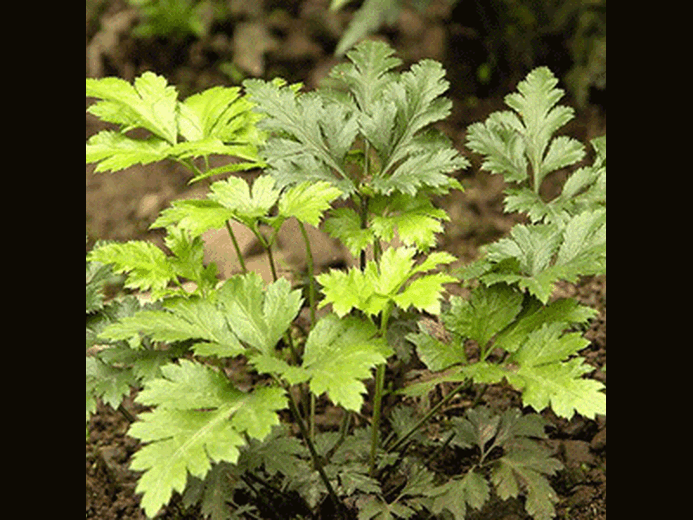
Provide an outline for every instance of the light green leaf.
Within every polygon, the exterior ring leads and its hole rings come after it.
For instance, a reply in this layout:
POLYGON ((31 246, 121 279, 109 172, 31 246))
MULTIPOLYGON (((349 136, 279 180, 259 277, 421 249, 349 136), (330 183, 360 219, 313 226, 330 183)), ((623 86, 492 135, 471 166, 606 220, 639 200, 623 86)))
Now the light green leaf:
POLYGON ((442 273, 436 273, 418 278, 414 280, 400 293, 394 296, 393 301, 402 309, 406 310, 411 306, 419 310, 435 315, 440 314, 440 301, 442 297, 443 284, 457 282, 457 279, 449 275, 442 273))
POLYGON ((194 339, 205 341, 196 344, 193 348, 198 355, 213 355, 221 357, 234 357, 246 351, 236 337, 230 330, 223 312, 206 300, 175 300, 167 303, 165 310, 144 310, 130 317, 125 317, 118 322, 109 326, 99 336, 103 338, 114 340, 127 340, 141 334, 155 341, 172 342, 194 339))
POLYGON ((245 444, 244 434, 260 440, 269 434, 272 426, 279 424, 278 410, 285 408, 286 398, 282 389, 270 387, 260 388, 251 393, 244 393, 234 388, 225 376, 208 367, 183 359, 178 362, 161 368, 165 378, 150 381, 136 399, 139 403, 156 407, 153 411, 140 414, 140 420, 132 425, 128 434, 148 444, 133 456, 131 469, 144 472, 138 483, 137 492, 143 493, 141 504, 148 517, 153 517, 170 499, 173 491, 183 492, 189 474, 204 479, 213 462, 226 461, 235 463, 239 455, 239 448, 245 444))
POLYGON ((269 353, 276 345, 288 328, 300 310, 303 301, 300 290, 292 290, 289 282, 282 278, 266 287, 261 277, 256 272, 230 277, 218 291, 219 302, 225 308, 228 322, 237 337, 252 347, 263 353, 269 353))
POLYGON ((87 260, 99 262, 112 265, 114 273, 129 273, 125 286, 143 291, 151 290, 154 298, 158 298, 163 293, 170 282, 177 279, 176 273, 163 251, 151 243, 142 241, 132 241, 125 243, 108 243, 98 246, 87 255, 87 260))
POLYGON ((171 147, 167 142, 157 137, 151 137, 147 139, 133 139, 121 133, 105 130, 91 137, 86 143, 86 163, 97 163, 94 172, 112 171, 111 172, 125 169, 136 164, 148 164, 168 158, 171 147))
POLYGON ((210 188, 211 192, 207 198, 232 211, 234 218, 250 226, 261 217, 267 216, 279 197, 280 191, 275 188, 275 180, 267 175, 257 177, 253 184, 251 197, 250 187, 245 180, 237 177, 230 177, 225 180, 213 183, 210 188))
POLYGON ((311 225, 317 227, 324 213, 330 206, 332 201, 342 195, 342 191, 325 181, 320 181, 315 183, 307 182, 299 184, 288 189, 282 196, 279 202, 278 209, 280 216, 289 217, 295 217, 300 221, 311 225))
POLYGON ((375 236, 373 229, 369 228, 362 229, 360 217, 352 208, 338 208, 330 212, 330 216, 326 220, 324 226, 324 230, 332 237, 340 240, 355 258, 361 253, 360 252, 372 244, 375 236))
POLYGON ((236 214, 232 210, 212 200, 204 200, 186 199, 172 202, 170 207, 164 210, 150 227, 153 229, 173 226, 177 226, 188 231, 192 237, 197 237, 211 229, 219 229, 224 227, 226 222, 236 214))
POLYGON ((372 213, 371 223, 370 227, 379 238, 385 241, 393 240, 395 231, 403 243, 408 246, 415 246, 421 250, 425 250, 435 245, 435 235, 443 230, 442 221, 450 220, 447 213, 443 210, 434 207, 429 197, 422 195, 411 197, 400 192, 389 197, 376 197, 369 208, 372 213))
POLYGON ((117 78, 86 79, 86 96, 102 100, 89 107, 88 111, 105 121, 121 125, 125 131, 135 128, 145 128, 171 145, 175 144, 177 140, 177 129, 176 114, 178 102, 176 89, 168 85, 166 79, 151 72, 145 72, 130 85, 127 81, 117 78))
POLYGON ((320 320, 312 330, 306 342, 303 365, 310 377, 310 389, 316 396, 326 392, 334 403, 352 411, 359 411, 363 403, 363 395, 367 391, 361 380, 371 377, 371 370, 377 365, 385 362, 393 352, 387 345, 384 339, 376 337, 377 330, 372 323, 353 317, 341 319, 330 313, 320 320))

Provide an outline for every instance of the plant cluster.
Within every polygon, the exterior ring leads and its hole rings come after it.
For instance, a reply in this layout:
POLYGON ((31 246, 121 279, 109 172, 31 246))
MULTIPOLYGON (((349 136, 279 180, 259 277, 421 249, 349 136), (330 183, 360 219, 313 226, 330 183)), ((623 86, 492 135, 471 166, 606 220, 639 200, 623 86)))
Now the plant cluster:
POLYGON ((98 170, 119 170, 134 164, 172 158, 191 168, 196 179, 262 165, 265 171, 252 182, 235 176, 212 182, 206 199, 176 201, 152 225, 166 230, 166 252, 148 242, 98 243, 87 258, 87 419, 99 399, 117 408, 131 387, 141 388, 135 401, 151 408, 135 420, 127 433, 143 442, 130 467, 143 472, 137 487, 146 514, 151 518, 179 491, 185 505, 200 504, 203 516, 215 518, 274 518, 285 507, 297 517, 421 518, 464 518, 469 509, 481 508, 493 492, 502 499, 524 495, 526 509, 536 520, 553 518, 555 498, 547 479, 561 467, 542 444, 545 422, 535 413, 472 407, 461 416, 449 416, 440 411, 456 394, 503 381, 519 391, 524 404, 539 412, 550 407, 559 416, 606 414, 606 399, 601 383, 584 377, 591 369, 578 354, 588 343, 578 331, 595 313, 571 299, 550 300, 555 282, 605 272, 605 138, 594 141, 595 161, 572 172, 558 197, 545 202, 540 187, 550 173, 582 162, 587 151, 580 142, 553 134, 572 117, 572 109, 557 105, 562 93, 549 69, 535 69, 506 100, 509 109, 469 128, 468 148, 484 156, 483 167, 507 179, 506 209, 527 213, 528 221, 488 248, 481 259, 457 272, 440 271, 457 259, 449 253, 431 250, 448 214, 433 204, 433 197, 463 187, 452 175, 469 164, 432 125, 448 116, 452 103, 441 95, 449 88, 440 63, 425 59, 402 73, 392 49, 381 42, 364 42, 348 53, 349 62, 333 68, 328 85, 310 93, 281 81, 246 80, 244 92, 218 87, 178 102, 176 91, 161 78, 147 72, 132 85, 117 79, 87 80, 87 94, 100 100, 88 110, 121 128, 93 136, 87 144, 87 162, 98 162, 98 170), (305 292, 276 275, 272 251, 278 230, 289 219, 296 219, 306 248, 309 280, 305 292), (321 226, 359 258, 357 267, 315 274, 306 226, 321 226), (214 265, 204 265, 202 233, 213 228, 227 228, 244 272, 218 282, 214 265), (245 268, 229 220, 247 225, 267 252, 274 279, 268 284, 245 268), (132 296, 104 304, 98 293, 109 273, 123 274, 126 288, 150 292, 153 302, 142 305, 132 296), (404 360, 416 355, 433 377, 401 386, 386 378, 388 367, 406 370, 404 360), (341 410, 341 423, 323 431, 316 424, 316 408, 326 402, 341 410), (433 406, 405 406, 444 382, 456 385, 433 406), (470 462, 454 472, 442 471, 437 461, 451 453, 470 462), (470 284, 472 296, 444 299, 445 284, 470 284), (209 154, 231 155, 242 160, 214 170, 206 165, 209 154), (426 426, 435 418, 439 423, 437 436, 426 435, 426 426), (134 128, 145 128, 149 136, 143 139, 127 134, 134 128), (369 379, 373 380, 372 400, 365 401, 369 379))

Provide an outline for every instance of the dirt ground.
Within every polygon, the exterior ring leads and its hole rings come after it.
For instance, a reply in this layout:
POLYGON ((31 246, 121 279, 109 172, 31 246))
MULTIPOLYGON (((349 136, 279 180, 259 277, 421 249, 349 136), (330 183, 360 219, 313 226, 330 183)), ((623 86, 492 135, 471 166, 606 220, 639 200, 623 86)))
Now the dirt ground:
MULTIPOLYGON (((284 2, 288 7, 280 11, 272 1, 259 2, 274 16, 263 20, 244 2, 237 3, 246 7, 234 14, 234 19, 200 40, 135 39, 130 32, 137 20, 137 13, 123 0, 104 0, 87 3, 87 76, 117 75, 130 80, 147 69, 167 76, 185 95, 218 84, 231 85, 228 69, 219 66, 235 56, 245 74, 269 78, 279 75, 291 81, 303 81, 310 89, 337 61, 331 53, 351 14, 347 11, 325 15, 327 0, 284 2), (242 51, 237 41, 238 27, 264 27, 257 52, 242 51)), ((114 174, 93 174, 93 165, 86 165, 86 229, 90 247, 96 239, 147 239, 161 243, 161 233, 147 229, 159 213, 171 200, 190 195, 188 171, 174 164, 154 164, 114 174)), ((457 88, 470 73, 450 49, 457 33, 446 2, 436 0, 425 14, 406 8, 394 26, 380 33, 393 44, 407 64, 428 56, 443 62, 452 85, 453 113, 440 127, 462 152, 466 127, 502 107, 502 95, 513 89, 510 83, 488 98, 471 95, 469 89, 457 88)), ((577 417, 568 422, 546 411, 543 415, 550 421, 550 444, 565 467, 551 482, 560 497, 557 519, 590 520, 606 518, 606 420, 601 416, 595 421, 577 417)), ((125 434, 129 424, 124 415, 101 404, 90 422, 90 435, 86 444, 86 518, 91 519, 144 519, 135 490, 137 475, 128 469, 130 458, 139 444, 125 434)), ((473 166, 459 176, 467 191, 441 198, 437 203, 452 216, 438 245, 466 262, 477 256, 479 246, 505 235, 518 219, 502 213, 502 180, 479 170, 478 158, 470 157, 473 166)), ((595 370, 592 376, 605 382, 605 372, 596 369, 606 363, 606 277, 590 277, 575 285, 562 284, 554 296, 572 296, 600 311, 586 334, 591 343, 583 353, 595 370)), ((577 112, 578 117, 566 127, 566 132, 584 142, 606 132, 606 107, 589 106, 577 112)), ((516 501, 493 502, 468 517, 474 520, 519 520, 530 519, 516 501)), ((486 393, 481 401, 502 407, 518 400, 515 392, 500 388, 486 393)), ((199 518, 194 512, 186 516, 176 498, 158 518, 172 519, 199 518)), ((105 127, 86 114, 86 138, 105 127)), ((139 409, 129 398, 123 406, 134 414, 139 409)))

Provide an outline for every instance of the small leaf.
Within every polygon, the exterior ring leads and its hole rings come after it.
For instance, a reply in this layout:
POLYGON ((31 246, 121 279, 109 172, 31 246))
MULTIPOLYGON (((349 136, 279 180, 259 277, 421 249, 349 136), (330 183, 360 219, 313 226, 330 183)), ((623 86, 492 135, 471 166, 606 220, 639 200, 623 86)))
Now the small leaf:
POLYGON ((299 184, 288 189, 281 197, 278 208, 279 215, 287 217, 295 217, 300 221, 311 225, 317 227, 319 224, 324 212, 329 208, 333 200, 342 195, 342 191, 327 182, 320 181, 315 183, 307 182, 299 184))

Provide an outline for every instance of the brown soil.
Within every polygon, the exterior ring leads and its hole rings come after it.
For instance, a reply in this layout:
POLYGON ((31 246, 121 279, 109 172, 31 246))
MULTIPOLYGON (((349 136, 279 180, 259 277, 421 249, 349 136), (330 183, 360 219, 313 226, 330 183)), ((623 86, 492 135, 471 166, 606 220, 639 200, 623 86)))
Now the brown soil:
MULTIPOLYGON (((159 39, 135 39, 129 32, 136 20, 136 13, 122 0, 103 0, 87 13, 87 75, 118 75, 129 80, 146 69, 163 74, 186 94, 217 84, 231 84, 218 65, 233 56, 233 27, 223 26, 202 40, 170 42, 159 39)), ((95 239, 149 239, 161 243, 161 234, 147 229, 159 213, 172 200, 189 191, 187 170, 172 164, 157 164, 114 174, 93 174, 93 166, 86 165, 86 229, 92 245, 95 239)), ((314 86, 336 61, 331 53, 350 15, 348 11, 325 15, 326 0, 291 1, 289 9, 275 9, 265 28, 272 37, 260 57, 247 57, 247 68, 268 79, 277 75, 314 86)), ((590 520, 606 518, 606 418, 593 421, 579 417, 567 422, 546 411, 543 415, 551 422, 550 443, 566 469, 553 478, 552 485, 559 495, 557 519, 590 520)), ((130 457, 138 448, 137 441, 127 436, 128 420, 120 413, 100 404, 90 423, 86 451, 86 518, 91 519, 144 519, 135 490, 138 475, 128 469, 130 457)), ((474 165, 460 176, 467 191, 453 194, 436 202, 452 216, 439 245, 466 262, 478 256, 478 247, 506 234, 518 218, 502 214, 502 179, 480 171, 478 158, 471 158, 474 165)), ((464 76, 464 67, 451 66, 447 45, 452 29, 446 24, 448 9, 445 2, 436 1, 424 15, 406 9, 394 27, 382 33, 409 63, 428 56, 441 61, 458 76, 464 76)), ((585 336, 592 342, 583 353, 595 370, 592 376, 605 382, 606 374, 598 369, 606 363, 606 277, 590 277, 575 285, 563 284, 557 289, 556 296, 572 296, 600 311, 585 336)), ((502 106, 502 96, 480 99, 460 96, 456 86, 464 77, 450 77, 454 106, 452 115, 441 127, 462 151, 466 127, 502 106)), ((565 131, 583 142, 606 131, 605 111, 588 106, 565 131)), ((475 520, 523 520, 529 518, 517 502, 491 502, 481 511, 468 516, 475 520)), ((486 392, 482 400, 500 409, 518 401, 515 393, 500 387, 486 392)), ((158 518, 176 519, 201 517, 194 512, 186 514, 176 497, 158 518)), ((235 27, 259 20, 250 10, 234 14, 235 27)), ((85 121, 87 138, 104 127, 88 114, 85 121)), ((123 406, 135 414, 139 408, 129 398, 123 406)))

